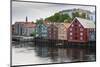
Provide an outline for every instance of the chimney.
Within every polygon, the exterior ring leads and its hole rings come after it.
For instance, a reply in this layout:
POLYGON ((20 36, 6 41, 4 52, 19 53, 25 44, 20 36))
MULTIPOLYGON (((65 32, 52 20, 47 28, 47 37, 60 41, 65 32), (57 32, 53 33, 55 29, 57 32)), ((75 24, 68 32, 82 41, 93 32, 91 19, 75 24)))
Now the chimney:
POLYGON ((28 19, 26 15, 26 22, 28 22, 28 19))

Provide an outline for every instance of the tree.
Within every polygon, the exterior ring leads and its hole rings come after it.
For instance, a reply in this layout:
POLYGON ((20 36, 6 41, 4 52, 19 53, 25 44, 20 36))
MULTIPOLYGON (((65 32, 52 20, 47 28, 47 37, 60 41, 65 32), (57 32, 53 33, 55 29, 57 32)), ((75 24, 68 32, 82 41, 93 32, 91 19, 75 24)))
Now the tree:
POLYGON ((36 20, 36 24, 43 24, 43 19, 41 18, 36 20))
POLYGON ((64 22, 64 21, 66 18, 69 22, 71 20, 70 16, 68 14, 64 14, 56 13, 54 15, 46 18, 45 20, 47 20, 51 22, 64 22))
POLYGON ((36 34, 36 31, 33 31, 30 35, 30 36, 34 36, 35 38, 36 34))
POLYGON ((74 19, 76 17, 84 18, 85 19, 89 19, 86 17, 86 13, 74 12, 76 13, 72 13, 72 18, 74 19))
POLYGON ((65 23, 70 23, 70 20, 65 19, 64 22, 65 23))

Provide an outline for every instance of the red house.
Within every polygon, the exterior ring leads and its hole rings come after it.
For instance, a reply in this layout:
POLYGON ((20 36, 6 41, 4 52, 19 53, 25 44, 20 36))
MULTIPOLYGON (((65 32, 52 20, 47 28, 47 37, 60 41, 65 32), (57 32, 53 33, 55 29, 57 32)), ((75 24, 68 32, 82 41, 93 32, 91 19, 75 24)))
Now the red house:
POLYGON ((88 42, 89 40, 93 40, 94 39, 95 41, 95 25, 93 21, 89 20, 76 17, 77 18, 73 18, 75 19, 71 22, 71 24, 68 29, 67 31, 68 33, 67 34, 67 38, 69 42, 88 42), (92 33, 92 34, 89 33, 93 32, 92 33))
POLYGON ((58 29, 54 23, 53 23, 49 25, 48 28, 48 39, 55 40, 59 39, 58 38, 58 29))

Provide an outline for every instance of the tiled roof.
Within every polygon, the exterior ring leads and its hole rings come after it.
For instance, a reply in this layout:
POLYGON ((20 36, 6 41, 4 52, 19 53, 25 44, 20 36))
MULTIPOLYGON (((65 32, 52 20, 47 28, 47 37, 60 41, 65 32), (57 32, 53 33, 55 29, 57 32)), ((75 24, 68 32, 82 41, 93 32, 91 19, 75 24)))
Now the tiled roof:
POLYGON ((19 22, 14 23, 17 24, 23 24, 21 25, 25 28, 35 28, 36 26, 36 24, 32 22, 29 22, 21 21, 19 22))
POLYGON ((36 26, 37 25, 31 22, 26 22, 28 23, 24 23, 23 27, 28 28, 35 28, 36 26))
POLYGON ((95 28, 95 26, 94 22, 90 20, 84 19, 77 17, 75 18, 81 23, 84 28, 95 28))

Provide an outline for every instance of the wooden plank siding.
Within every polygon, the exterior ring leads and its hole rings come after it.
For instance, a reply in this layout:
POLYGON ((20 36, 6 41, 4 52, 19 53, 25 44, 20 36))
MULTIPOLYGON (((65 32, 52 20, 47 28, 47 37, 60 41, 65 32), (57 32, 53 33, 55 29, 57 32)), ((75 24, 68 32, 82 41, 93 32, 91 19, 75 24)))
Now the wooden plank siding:
POLYGON ((58 40, 58 28, 53 24, 52 24, 48 26, 48 39, 54 40, 58 40))
MULTIPOLYGON (((90 27, 91 28, 84 28, 86 27, 81 24, 83 22, 79 23, 81 22, 76 18, 72 21, 72 23, 69 27, 67 33, 68 31, 67 37, 69 42, 87 42, 91 39, 88 39, 92 36, 89 34, 90 29, 92 32, 95 31, 94 28, 90 27)), ((84 25, 86 25, 85 23, 84 25)), ((83 20, 83 19, 82 18, 82 20, 83 20)))

